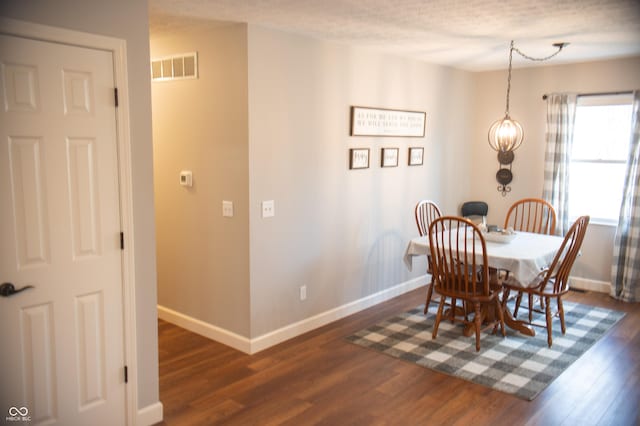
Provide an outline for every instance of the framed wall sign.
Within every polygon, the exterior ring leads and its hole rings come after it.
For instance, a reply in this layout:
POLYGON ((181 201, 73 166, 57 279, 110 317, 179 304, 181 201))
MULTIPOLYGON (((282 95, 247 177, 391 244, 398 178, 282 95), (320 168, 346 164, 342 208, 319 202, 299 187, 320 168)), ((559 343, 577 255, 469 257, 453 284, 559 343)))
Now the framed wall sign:
POLYGON ((381 167, 398 167, 399 148, 381 148, 381 167))
POLYGON ((411 147, 409 148, 408 157, 408 165, 413 166, 417 165, 421 165, 423 164, 423 160, 424 148, 420 147, 411 147))
POLYGON ((349 150, 349 169, 364 169, 369 168, 369 148, 354 148, 349 150))
POLYGON ((426 112, 397 110, 378 108, 351 106, 351 127, 350 132, 351 136, 384 136, 407 137, 424 137, 425 133, 426 119, 426 112))

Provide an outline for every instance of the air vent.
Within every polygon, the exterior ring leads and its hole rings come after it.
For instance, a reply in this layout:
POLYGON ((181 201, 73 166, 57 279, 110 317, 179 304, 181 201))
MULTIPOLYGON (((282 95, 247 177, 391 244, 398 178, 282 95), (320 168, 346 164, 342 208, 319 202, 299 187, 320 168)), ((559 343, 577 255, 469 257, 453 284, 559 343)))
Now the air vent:
POLYGON ((187 79, 193 79, 198 78, 197 52, 189 53, 157 58, 151 60, 151 77, 153 81, 163 81, 187 79))

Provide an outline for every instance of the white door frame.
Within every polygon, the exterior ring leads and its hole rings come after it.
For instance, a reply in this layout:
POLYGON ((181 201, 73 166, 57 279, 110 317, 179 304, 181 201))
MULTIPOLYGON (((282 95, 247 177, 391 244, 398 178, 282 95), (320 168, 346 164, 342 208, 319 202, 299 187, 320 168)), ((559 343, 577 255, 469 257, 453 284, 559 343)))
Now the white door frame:
POLYGON ((128 382, 125 387, 126 399, 126 411, 125 416, 128 425, 136 425, 138 405, 136 328, 135 293, 135 271, 134 252, 131 154, 130 133, 126 41, 120 39, 4 18, 0 17, 0 33, 43 41, 58 43, 81 47, 110 51, 113 56, 115 85, 118 90, 118 105, 116 109, 117 143, 119 178, 121 230, 124 234, 124 249, 122 255, 123 311, 123 326, 125 354, 125 363, 128 367, 128 382))

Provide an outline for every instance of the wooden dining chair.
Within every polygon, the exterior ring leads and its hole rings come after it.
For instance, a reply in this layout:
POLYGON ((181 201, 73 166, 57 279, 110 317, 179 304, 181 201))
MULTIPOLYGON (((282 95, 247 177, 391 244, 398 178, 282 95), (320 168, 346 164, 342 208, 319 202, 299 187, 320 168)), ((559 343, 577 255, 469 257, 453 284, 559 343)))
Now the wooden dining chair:
MULTIPOLYGON (((582 216, 575 221, 567 233, 560 248, 549 267, 544 269, 532 283, 525 287, 515 284, 509 278, 502 283, 505 288, 505 302, 511 289, 532 294, 544 299, 544 311, 538 310, 530 304, 528 310, 544 313, 546 318, 547 339, 549 348, 552 344, 552 317, 556 315, 560 318, 562 335, 566 333, 563 305, 562 298, 569 290, 569 276, 574 262, 578 255, 590 220, 589 216, 582 216), (551 298, 557 300, 557 312, 552 316, 551 309, 551 298)), ((530 315, 529 323, 535 325, 532 320, 530 315)))
MULTIPOLYGON (((513 228, 514 231, 518 231, 552 235, 555 233, 556 225, 556 214, 555 210, 551 204, 543 199, 535 198, 524 198, 514 203, 509 209, 506 216, 503 229, 513 228)), ((517 316, 523 296, 523 292, 518 292, 513 313, 514 317, 517 316)), ((529 292, 528 299, 528 303, 531 307, 533 303, 533 295, 529 292)), ((531 323, 532 314, 532 310, 529 308, 529 320, 531 323)), ((541 307, 544 308, 543 301, 541 307)))
POLYGON ((556 214, 555 210, 551 204, 543 199, 533 198, 525 198, 514 203, 509 209, 505 218, 504 229, 511 227, 516 231, 530 232, 533 233, 554 235, 556 226, 556 214))
MULTIPOLYGON (((441 295, 433 331, 433 339, 437 337, 438 328, 442 319, 446 298, 464 301, 464 317, 461 321, 466 324, 475 326, 476 350, 480 351, 480 334, 483 322, 488 318, 488 309, 494 309, 497 317, 496 321, 489 321, 487 326, 493 326, 494 332, 499 325, 505 337, 504 321, 502 307, 499 300, 500 288, 493 288, 490 284, 485 240, 479 228, 469 220, 459 217, 445 216, 433 221, 429 228, 429 239, 434 281, 434 291, 441 295), (474 317, 471 322, 467 317, 467 308, 473 306, 474 317)), ((455 316, 457 310, 452 302, 450 310, 452 320, 458 320, 455 316)))
MULTIPOLYGON (((435 202, 428 200, 420 200, 415 207, 415 218, 418 231, 420 236, 427 236, 429 232, 429 226, 434 220, 442 216, 439 208, 435 202)), ((431 257, 427 254, 427 271, 431 276, 431 281, 428 285, 424 313, 427 313, 429 305, 431 302, 433 290, 433 273, 431 265, 431 257)))
POLYGON ((430 200, 422 200, 417 203, 415 210, 415 217, 416 223, 418 230, 420 236, 424 236, 428 235, 429 229, 430 224, 436 219, 442 217, 441 211, 436 203, 430 200))

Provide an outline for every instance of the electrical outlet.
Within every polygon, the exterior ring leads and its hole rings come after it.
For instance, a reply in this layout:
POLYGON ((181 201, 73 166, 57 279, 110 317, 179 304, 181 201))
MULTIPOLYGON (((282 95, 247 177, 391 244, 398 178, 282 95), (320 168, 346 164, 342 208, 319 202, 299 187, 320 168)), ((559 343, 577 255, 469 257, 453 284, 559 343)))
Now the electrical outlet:
POLYGON ((274 217, 275 215, 275 211, 274 200, 270 200, 266 201, 262 201, 262 218, 274 217))
POLYGON ((302 301, 306 300, 307 296, 307 290, 306 285, 300 286, 300 290, 299 288, 300 294, 300 300, 302 301))

